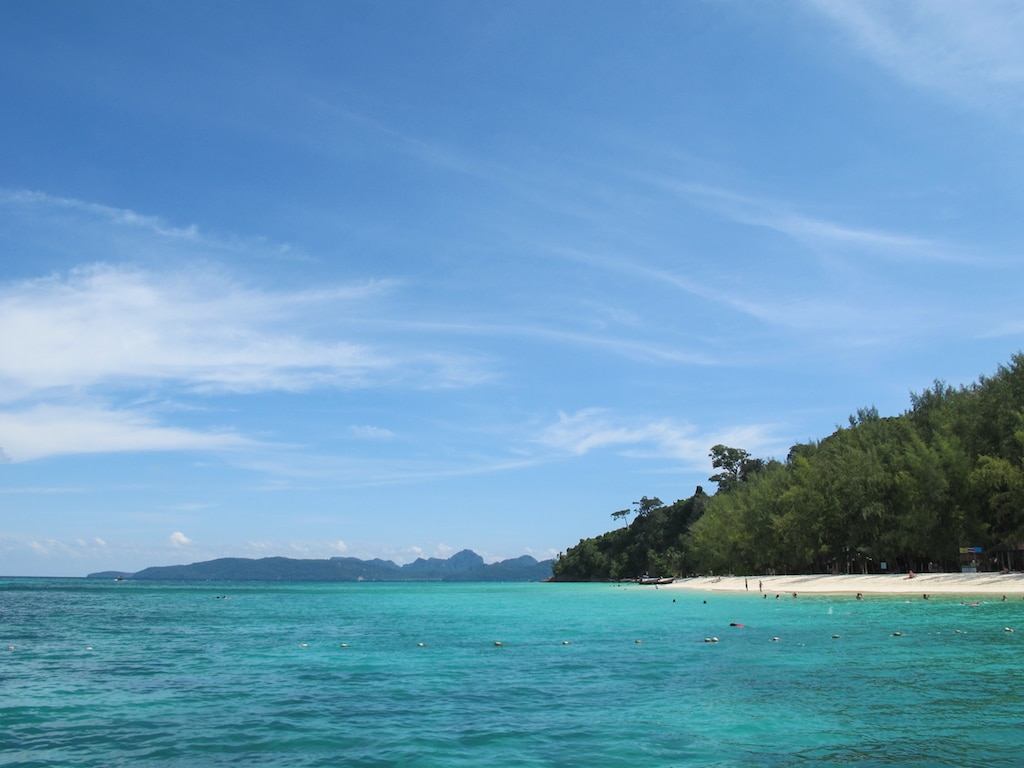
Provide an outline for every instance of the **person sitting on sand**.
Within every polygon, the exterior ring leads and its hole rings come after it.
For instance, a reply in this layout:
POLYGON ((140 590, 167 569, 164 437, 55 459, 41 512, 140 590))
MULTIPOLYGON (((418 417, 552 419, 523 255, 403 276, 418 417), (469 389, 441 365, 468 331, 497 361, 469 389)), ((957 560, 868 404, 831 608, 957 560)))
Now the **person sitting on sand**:
POLYGON ((916 573, 912 570, 910 570, 905 578, 906 580, 912 579, 916 577, 916 573))

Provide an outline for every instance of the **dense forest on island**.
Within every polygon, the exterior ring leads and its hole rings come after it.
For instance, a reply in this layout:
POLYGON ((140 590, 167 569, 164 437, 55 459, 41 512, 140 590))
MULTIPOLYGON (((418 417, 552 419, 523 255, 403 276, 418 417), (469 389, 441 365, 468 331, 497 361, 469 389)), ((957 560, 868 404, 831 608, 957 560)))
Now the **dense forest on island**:
POLYGON ((963 547, 980 547, 983 552, 966 556, 985 569, 1024 568, 1024 354, 1017 353, 1008 365, 968 386, 955 388, 938 381, 927 391, 911 395, 911 407, 901 415, 883 418, 874 407, 858 410, 846 424, 821 441, 793 446, 784 461, 755 459, 742 449, 719 445, 711 451, 718 491, 709 496, 699 487, 693 496, 669 505, 645 497, 628 509, 612 513, 613 520, 633 519, 620 528, 582 541, 559 556, 553 568, 557 580, 620 579, 646 574, 879 572, 884 562, 887 570, 959 570, 963 547))

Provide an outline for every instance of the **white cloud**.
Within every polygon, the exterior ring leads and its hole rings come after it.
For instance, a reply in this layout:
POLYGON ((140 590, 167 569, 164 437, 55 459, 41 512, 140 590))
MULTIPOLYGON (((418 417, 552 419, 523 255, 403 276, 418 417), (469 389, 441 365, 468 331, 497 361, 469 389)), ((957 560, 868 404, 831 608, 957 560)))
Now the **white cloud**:
POLYGON ((314 454, 295 451, 280 450, 272 454, 256 452, 239 453, 227 457, 233 465, 242 469, 278 477, 281 481, 259 485, 261 491, 293 491, 300 487, 322 486, 353 488, 398 485, 423 482, 433 482, 448 478, 468 477, 502 472, 534 466, 544 462, 544 457, 490 457, 475 455, 463 458, 372 458, 314 454))
POLYGON ((848 0, 809 0, 808 6, 816 10, 842 31, 862 54, 909 84, 940 92, 965 103, 1021 107, 1024 89, 1024 6, 1013 0, 903 0, 899 2, 852 2, 848 0))
POLYGON ((396 436, 394 432, 388 429, 369 425, 353 425, 349 427, 349 434, 354 438, 362 440, 375 441, 386 441, 391 440, 396 436))
POLYGON ((548 448, 578 457, 601 448, 618 448, 622 454, 638 458, 653 458, 674 460, 693 470, 704 470, 710 467, 708 453, 711 446, 720 443, 744 448, 754 454, 771 454, 785 450, 785 446, 772 425, 758 424, 737 426, 710 433, 701 433, 696 427, 666 419, 628 423, 614 417, 605 409, 589 408, 572 414, 560 413, 558 421, 542 430, 536 441, 548 448))
POLYGON ((975 264, 980 260, 977 255, 945 242, 909 233, 892 231, 869 226, 855 225, 805 213, 789 202, 742 194, 723 188, 658 176, 644 176, 646 182, 678 194, 689 203, 698 205, 737 223, 768 229, 790 238, 810 248, 834 252, 838 250, 855 250, 857 254, 893 260, 928 261, 975 264))
MULTIPOLYGON (((458 334, 482 336, 502 336, 524 338, 576 346, 599 348, 630 359, 665 363, 702 366, 712 366, 720 362, 716 357, 704 353, 668 345, 653 343, 649 339, 627 338, 617 338, 606 333, 598 334, 582 332, 569 329, 539 325, 488 322, 484 321, 458 322, 416 321, 393 324, 409 330, 430 332, 435 331, 458 334)), ((568 251, 560 250, 561 255, 569 255, 568 251)))
POLYGON ((208 509, 215 506, 212 502, 183 502, 181 503, 167 505, 163 508, 171 511, 192 512, 208 509))
POLYGON ((349 548, 346 542, 341 539, 339 539, 331 544, 331 547, 339 553, 343 553, 347 552, 349 548))
POLYGON ((193 541, 180 531, 176 531, 169 535, 169 540, 171 544, 177 547, 185 546, 191 544, 193 541))
POLYGON ((434 556, 440 558, 448 558, 456 552, 455 548, 442 542, 436 545, 434 551, 434 556))
MULTIPOLYGON (((0 189, 0 205, 17 211, 20 218, 32 218, 45 226, 58 218, 62 227, 75 226, 87 230, 89 222, 99 222, 106 228, 118 234, 117 242, 125 241, 125 235, 133 232, 150 243, 171 246, 170 253, 243 254, 248 258, 263 258, 310 262, 310 257, 287 244, 272 242, 262 237, 218 237, 202 232, 195 225, 177 226, 169 223, 160 217, 141 213, 133 210, 72 198, 63 197, 32 190, 0 189)), ((168 252, 166 248, 160 248, 160 252, 168 252)))
MULTIPOLYGON (((413 364, 354 342, 315 339, 294 328, 302 315, 323 304, 352 301, 379 293, 384 287, 376 282, 328 290, 272 293, 244 288, 219 275, 196 273, 159 274, 123 267, 97 265, 58 276, 0 285, 0 381, 6 390, 24 394, 49 389, 115 384, 119 386, 166 381, 198 389, 238 391, 301 390, 319 386, 358 386, 395 374, 400 362, 413 364)), ((427 362, 422 368, 438 368, 427 362)))
POLYGON ((93 542, 98 546, 103 547, 107 547, 107 542, 103 539, 99 537, 94 537, 93 542))
POLYGON ((13 462, 24 462, 58 455, 142 451, 163 451, 228 450, 255 445, 250 441, 232 432, 204 432, 158 424, 145 414, 129 411, 118 411, 95 406, 42 405, 20 410, 0 411, 0 448, 13 462))
MULTIPOLYGON (((21 494, 30 495, 80 494, 86 492, 84 488, 80 487, 54 486, 14 486, 10 487, 0 488, 0 494, 7 495, 21 494)), ((0 445, 0 461, 10 461, 10 457, 6 457, 0 445)))

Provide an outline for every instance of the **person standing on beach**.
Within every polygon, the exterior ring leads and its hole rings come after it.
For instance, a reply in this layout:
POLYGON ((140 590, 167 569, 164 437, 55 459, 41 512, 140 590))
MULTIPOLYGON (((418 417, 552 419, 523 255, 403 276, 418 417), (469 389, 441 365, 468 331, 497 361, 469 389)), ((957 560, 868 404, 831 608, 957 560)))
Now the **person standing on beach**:
POLYGON ((759 580, 759 592, 762 592, 763 594, 763 581, 761 580, 759 580))
POLYGON ((749 591, 749 586, 747 577, 746 576, 744 580, 745 586, 745 590, 749 591))

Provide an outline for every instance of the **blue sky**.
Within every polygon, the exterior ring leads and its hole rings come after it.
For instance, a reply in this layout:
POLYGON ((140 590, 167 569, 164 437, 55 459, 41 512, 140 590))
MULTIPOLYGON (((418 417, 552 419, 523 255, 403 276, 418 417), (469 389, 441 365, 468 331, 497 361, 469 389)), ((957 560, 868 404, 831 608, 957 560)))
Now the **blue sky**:
POLYGON ((1024 95, 1024 10, 1014 3, 464 2, 316 3, 22 2, 0 7, 0 451, 0 573, 68 575, 235 555, 388 557, 399 561, 473 548, 490 560, 527 553, 543 558, 611 526, 609 514, 643 495, 684 498, 709 475, 708 448, 719 441, 778 458, 795 442, 824 436, 861 405, 894 415, 935 378, 965 384, 1007 360, 1024 341, 1021 240, 1024 95))

